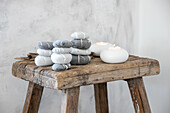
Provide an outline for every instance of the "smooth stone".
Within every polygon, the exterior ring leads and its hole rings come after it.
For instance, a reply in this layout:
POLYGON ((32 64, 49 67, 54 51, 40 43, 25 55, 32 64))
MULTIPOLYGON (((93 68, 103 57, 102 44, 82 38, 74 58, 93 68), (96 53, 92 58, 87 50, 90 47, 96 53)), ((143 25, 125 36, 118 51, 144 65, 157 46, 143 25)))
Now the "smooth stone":
POLYGON ((53 64, 52 69, 52 70, 57 71, 61 71, 68 70, 71 66, 71 64, 53 64))
POLYGON ((71 62, 72 56, 71 54, 58 54, 54 53, 51 55, 51 59, 53 63, 60 64, 69 64, 71 62))
POLYGON ((54 48, 55 47, 64 48, 69 48, 73 46, 71 45, 73 45, 71 41, 67 40, 58 40, 54 42, 53 43, 54 48))
POLYGON ((38 45, 40 49, 52 50, 54 47, 53 46, 53 42, 39 42, 38 45))
POLYGON ((110 44, 112 43, 102 42, 98 42, 96 43, 91 45, 90 49, 92 53, 93 51, 94 55, 95 56, 100 56, 101 51, 106 49, 114 45, 110 44))
POLYGON ((74 65, 82 65, 89 64, 91 60, 91 57, 89 56, 73 55, 72 56, 71 64, 74 65))
POLYGON ((71 54, 78 55, 90 55, 91 53, 92 52, 88 49, 89 50, 85 50, 74 48, 71 49, 71 54))
POLYGON ((37 53, 41 56, 43 56, 50 57, 52 53, 52 50, 39 49, 37 49, 37 53))
POLYGON ((53 54, 54 53, 61 54, 67 54, 71 52, 71 48, 56 48, 56 47, 52 49, 53 54))
POLYGON ((111 47, 107 49, 102 51, 100 54, 100 57, 103 62, 108 63, 122 63, 128 60, 129 56, 129 53, 125 50, 119 47, 111 47))
POLYGON ((72 40, 73 46, 72 45, 73 48, 84 49, 89 49, 91 45, 91 42, 87 39, 82 39, 76 40, 78 39, 74 40, 76 39, 72 40))
POLYGON ((38 55, 35 59, 35 64, 38 66, 48 66, 53 64, 53 63, 51 59, 51 57, 47 57, 38 55))
POLYGON ((74 39, 89 39, 89 35, 85 34, 87 33, 81 32, 75 32, 71 34, 71 37, 74 39))

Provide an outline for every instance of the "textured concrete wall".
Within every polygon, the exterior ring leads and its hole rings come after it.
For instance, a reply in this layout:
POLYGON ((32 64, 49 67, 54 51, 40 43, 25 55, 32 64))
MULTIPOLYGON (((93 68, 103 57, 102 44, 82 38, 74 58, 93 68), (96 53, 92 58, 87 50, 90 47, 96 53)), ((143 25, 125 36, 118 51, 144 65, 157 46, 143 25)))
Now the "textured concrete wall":
MULTIPOLYGON (((11 68, 14 57, 21 56, 25 56, 29 52, 35 52, 37 48, 38 41, 54 41, 58 39, 71 39, 70 34, 75 31, 84 31, 90 34, 90 39, 92 42, 103 41, 107 41, 118 45, 128 50, 128 51, 132 51, 135 44, 136 21, 137 1, 135 0, 0 0, 0 68, 0 113, 21 113, 27 88, 27 82, 14 78, 11 74, 11 68)), ((131 103, 130 96, 125 82, 115 82, 113 83, 109 83, 109 99, 110 109, 111 113, 133 113, 133 107, 131 103)), ((61 92, 49 89, 45 89, 45 90, 40 107, 40 113, 58 113, 60 110, 61 92)), ((88 86, 81 88, 79 109, 80 113, 94 113, 95 111, 93 88, 92 86, 88 86)))

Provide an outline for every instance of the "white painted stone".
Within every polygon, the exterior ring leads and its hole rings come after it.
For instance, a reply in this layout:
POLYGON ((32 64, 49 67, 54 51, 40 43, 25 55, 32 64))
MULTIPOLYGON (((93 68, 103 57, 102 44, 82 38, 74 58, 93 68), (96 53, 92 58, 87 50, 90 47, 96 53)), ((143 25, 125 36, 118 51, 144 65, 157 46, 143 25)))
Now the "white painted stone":
POLYGON ((41 56, 43 56, 50 57, 52 53, 52 50, 47 50, 41 49, 37 49, 37 53, 41 56))
POLYGON ((96 43, 91 45, 90 49, 92 53, 93 51, 95 57, 96 56, 100 56, 100 52, 103 50, 107 49, 109 47, 114 46, 110 43, 104 42, 98 42, 96 43))
POLYGON ((60 64, 69 64, 70 63, 72 59, 72 55, 70 54, 58 54, 54 53, 51 55, 51 59, 53 63, 60 64))
POLYGON ((35 64, 38 66, 48 66, 53 64, 53 62, 52 62, 50 57, 47 57, 38 55, 35 59, 35 64))
POLYGON ((71 49, 71 54, 78 55, 90 55, 91 53, 91 51, 89 49, 87 50, 80 49, 74 48, 71 49))
POLYGON ((109 47, 109 48, 102 51, 100 55, 101 60, 106 63, 120 63, 124 62, 128 59, 129 55, 127 51, 126 50, 116 46, 116 48, 114 45, 113 47, 109 47))
POLYGON ((89 37, 90 36, 83 32, 75 32, 71 34, 71 37, 74 39, 88 39, 89 37))
POLYGON ((71 48, 53 48, 52 51, 53 53, 62 54, 67 54, 71 52, 71 48))

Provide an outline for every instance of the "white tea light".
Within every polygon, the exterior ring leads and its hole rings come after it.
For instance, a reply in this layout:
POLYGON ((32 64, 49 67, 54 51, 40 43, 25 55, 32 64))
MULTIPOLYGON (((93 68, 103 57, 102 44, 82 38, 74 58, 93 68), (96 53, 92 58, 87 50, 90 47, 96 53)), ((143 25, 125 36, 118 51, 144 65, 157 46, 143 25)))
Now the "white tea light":
POLYGON ((127 60, 129 57, 129 56, 128 52, 124 49, 121 48, 117 46, 113 46, 111 47, 110 47, 102 51, 100 55, 101 60, 106 63, 121 63, 127 61, 127 60))
POLYGON ((94 55, 95 56, 100 56, 100 52, 105 49, 114 45, 111 44, 106 42, 98 42, 96 43, 91 45, 90 49, 92 53, 93 51, 94 55))

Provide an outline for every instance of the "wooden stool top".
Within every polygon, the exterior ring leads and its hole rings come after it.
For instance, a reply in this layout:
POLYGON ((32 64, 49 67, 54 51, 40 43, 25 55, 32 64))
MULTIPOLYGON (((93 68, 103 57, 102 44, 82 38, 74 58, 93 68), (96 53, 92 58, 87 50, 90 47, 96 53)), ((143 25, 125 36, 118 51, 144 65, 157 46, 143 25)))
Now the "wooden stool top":
POLYGON ((12 74, 17 77, 40 85, 46 87, 54 89, 65 89, 80 86, 92 84, 103 83, 118 80, 122 80, 146 76, 156 75, 160 73, 160 71, 159 62, 156 60, 147 58, 143 58, 135 56, 130 55, 129 59, 125 63, 115 64, 111 64, 103 63, 100 58, 93 58, 90 64, 86 65, 75 65, 71 66, 71 69, 65 71, 57 72, 51 70, 51 66, 43 67, 39 67, 35 65, 34 60, 34 59, 37 54, 35 53, 28 54, 28 57, 20 58, 25 60, 21 61, 16 61, 13 65, 12 70, 12 74))

